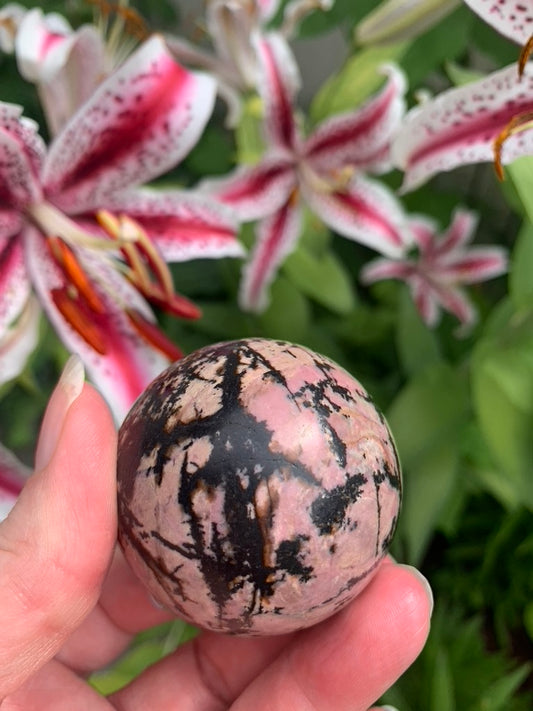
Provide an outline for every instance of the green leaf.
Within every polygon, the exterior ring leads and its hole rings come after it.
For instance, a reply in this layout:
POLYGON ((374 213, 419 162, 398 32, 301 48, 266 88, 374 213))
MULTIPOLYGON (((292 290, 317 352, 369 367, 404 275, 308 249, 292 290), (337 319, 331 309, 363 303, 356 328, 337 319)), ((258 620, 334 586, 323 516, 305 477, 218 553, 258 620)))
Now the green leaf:
POLYGON ((432 29, 422 35, 411 44, 402 61, 402 66, 408 75, 410 87, 417 88, 432 70, 440 69, 442 64, 462 55, 469 45, 469 35, 474 19, 474 15, 466 6, 461 6, 432 29))
POLYGON ((505 711, 514 694, 527 678, 532 669, 532 665, 528 664, 524 664, 491 684, 485 691, 480 700, 480 707, 485 711, 505 711))
POLYGON ((337 113, 353 110, 368 97, 379 89, 384 82, 385 78, 379 67, 388 62, 400 62, 408 46, 406 42, 381 47, 371 47, 361 50, 349 58, 339 73, 329 78, 319 90, 313 99, 310 109, 310 115, 313 123, 317 123, 337 113))
POLYGON ((262 335, 273 338, 277 338, 294 342, 304 342, 307 331, 310 326, 310 309, 307 300, 293 284, 282 276, 278 277, 272 285, 270 295, 271 301, 266 311, 258 317, 258 325, 262 335))
POLYGON ((509 287, 510 295, 514 305, 517 309, 522 307, 529 308, 533 302, 533 223, 525 222, 518 235, 511 259, 509 278, 509 287))
POLYGON ((449 656, 444 646, 440 646, 435 656, 434 672, 431 682, 431 694, 428 709, 428 711, 455 711, 456 707, 455 700, 453 677, 449 656))
POLYGON ((419 563, 443 512, 457 485, 460 436, 467 420, 468 398, 463 378, 445 363, 438 363, 418 373, 397 396, 389 410, 387 418, 397 445, 404 472, 404 501, 398 534, 405 543, 409 560, 414 564, 419 563))
POLYGON ((524 212, 527 216, 530 222, 533 222, 533 157, 529 156, 525 156, 516 160, 511 164, 505 167, 505 173, 510 179, 521 201, 524 212))
POLYGON ((451 61, 445 63, 445 69, 448 76, 454 86, 463 86, 473 81, 477 81, 483 77, 483 73, 463 66, 455 62, 451 61))
POLYGON ((533 601, 526 605, 524 612, 524 626, 527 633, 531 641, 533 642, 533 601))
POLYGON ((420 316, 407 289, 402 289, 400 300, 396 334, 396 343, 400 360, 404 371, 408 375, 414 375, 425 368, 442 361, 438 342, 434 332, 427 327, 420 316))
POLYGON ((333 311, 342 315, 350 312, 354 307, 356 302, 355 295, 350 278, 339 259, 331 251, 327 251, 320 256, 316 256, 301 244, 293 253, 288 256, 283 265, 283 272, 294 285, 305 295, 333 311))
POLYGON ((506 299, 489 322, 485 337, 478 342, 472 357, 471 377, 474 407, 486 444, 501 470, 501 474, 512 482, 514 494, 514 506, 523 503, 533 509, 532 463, 533 456, 533 310, 520 314, 510 309, 510 301, 506 299))

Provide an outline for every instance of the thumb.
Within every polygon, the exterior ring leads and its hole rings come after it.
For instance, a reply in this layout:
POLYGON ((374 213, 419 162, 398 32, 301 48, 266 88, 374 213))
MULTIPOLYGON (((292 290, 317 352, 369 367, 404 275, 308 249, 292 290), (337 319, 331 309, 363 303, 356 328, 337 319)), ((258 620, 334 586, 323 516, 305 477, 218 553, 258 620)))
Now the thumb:
POLYGON ((21 685, 26 678, 55 654, 66 639, 80 624, 97 602, 101 585, 112 554, 116 534, 115 483, 116 432, 107 406, 95 390, 83 382, 84 374, 80 360, 74 355, 69 361, 51 398, 43 421, 36 457, 37 471, 27 482, 15 506, 0 527, 0 696, 0 700, 21 685))

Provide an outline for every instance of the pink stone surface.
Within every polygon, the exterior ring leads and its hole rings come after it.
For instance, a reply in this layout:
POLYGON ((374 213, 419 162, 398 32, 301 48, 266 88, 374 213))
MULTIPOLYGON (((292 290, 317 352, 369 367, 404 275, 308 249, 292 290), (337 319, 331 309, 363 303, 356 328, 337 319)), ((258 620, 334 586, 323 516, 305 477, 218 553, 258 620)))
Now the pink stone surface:
POLYGON ((385 421, 360 383, 330 360, 296 344, 257 338, 217 344, 191 354, 162 373, 136 402, 120 429, 118 468, 119 541, 133 570, 161 604, 198 626, 222 632, 252 635, 279 634, 310 626, 336 612, 356 596, 369 581, 386 552, 396 525, 401 499, 401 477, 395 448, 385 421))

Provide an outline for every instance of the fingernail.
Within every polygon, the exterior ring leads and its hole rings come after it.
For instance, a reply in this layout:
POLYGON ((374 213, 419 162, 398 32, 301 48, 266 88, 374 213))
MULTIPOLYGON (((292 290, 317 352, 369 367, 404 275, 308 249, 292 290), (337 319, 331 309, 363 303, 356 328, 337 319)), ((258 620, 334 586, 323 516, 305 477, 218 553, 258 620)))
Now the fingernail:
POLYGON ((36 469, 41 469, 49 463, 56 448, 67 411, 82 391, 85 376, 83 363, 78 355, 72 355, 66 363, 48 404, 42 423, 35 460, 36 469))
POLYGON ((400 564, 399 566, 407 570, 415 577, 419 580, 426 592, 427 597, 430 605, 430 617, 433 611, 434 603, 434 598, 432 590, 429 582, 425 576, 416 568, 412 566, 404 564, 400 564))

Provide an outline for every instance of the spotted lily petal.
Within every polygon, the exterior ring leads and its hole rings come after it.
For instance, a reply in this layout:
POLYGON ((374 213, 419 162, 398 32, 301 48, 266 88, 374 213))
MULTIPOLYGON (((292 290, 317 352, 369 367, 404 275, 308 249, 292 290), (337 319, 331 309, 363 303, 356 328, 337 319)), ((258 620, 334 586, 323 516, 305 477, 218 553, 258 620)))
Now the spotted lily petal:
POLYGON ((388 76, 388 80, 383 90, 357 110, 328 119, 317 128, 305 143, 305 151, 307 158, 317 170, 334 170, 340 166, 354 165, 359 170, 377 172, 383 172, 391 167, 389 152, 391 139, 397 131, 405 111, 405 102, 406 80, 400 69, 393 65, 387 65, 383 70, 388 76))
POLYGON ((263 101, 264 109, 264 128, 267 140, 270 145, 291 149, 295 147, 296 131, 293 103, 300 86, 300 77, 298 68, 293 55, 285 39, 279 33, 269 33, 267 36, 256 36, 256 45, 259 58, 260 74, 258 89, 263 101))
POLYGON ((31 474, 31 470, 18 460, 13 453, 0 444, 0 522, 4 520, 14 505, 26 481, 31 474))
POLYGON ((290 198, 278 211, 259 222, 256 229, 256 241, 249 261, 244 268, 239 297, 240 306, 245 310, 259 312, 265 309, 268 302, 267 289, 273 279, 277 269, 287 255, 292 251, 301 232, 302 214, 299 200, 290 198))
MULTIPOLYGON (((92 304, 82 295, 73 297, 57 264, 51 259, 43 239, 35 228, 26 227, 25 240, 28 268, 38 297, 55 329, 68 349, 79 354, 83 361, 89 375, 107 399, 119 423, 136 398, 146 386, 169 362, 168 358, 153 348, 139 333, 124 307, 128 305, 129 312, 138 316, 142 323, 153 322, 153 315, 137 291, 110 266, 106 267, 106 262, 99 258, 92 275, 92 288, 98 303, 92 304)), ((84 264, 90 268, 89 253, 84 264)))
POLYGON ((21 208, 41 198, 41 190, 39 182, 39 174, 44 154, 44 144, 37 133, 37 127, 35 123, 27 119, 23 120, 20 117, 22 109, 18 106, 0 102, 0 199, 3 204, 12 208, 21 208))
POLYGON ((406 230, 406 218, 400 203, 385 185, 356 174, 343 190, 318 190, 308 181, 302 181, 302 192, 307 202, 314 212, 332 229, 341 235, 355 240, 388 256, 398 256, 403 253, 405 240, 402 233, 406 230))
POLYGON ((479 0, 465 0, 467 5, 498 32, 519 44, 525 44, 531 35, 533 28, 533 7, 530 0, 479 0))
POLYGON ((0 342, 1 344, 6 331, 19 316, 27 303, 31 291, 31 287, 25 266, 23 245, 19 239, 11 238, 0 242, 0 342))
POLYGON ((86 102, 107 73, 105 49, 101 34, 93 25, 84 25, 74 32, 67 23, 50 23, 50 15, 44 16, 40 10, 32 10, 26 14, 17 34, 16 53, 21 74, 27 79, 37 84, 49 128, 53 136, 57 134, 81 105, 86 102))
POLYGON ((70 214, 96 208, 105 203, 106 195, 150 180, 176 165, 198 140, 212 111, 215 95, 215 81, 206 75, 188 72, 174 61, 160 37, 154 36, 146 42, 114 73, 98 88, 91 98, 71 120, 51 146, 43 170, 43 179, 49 199, 70 214))
MULTIPOLYGON (((460 165, 494 161, 494 140, 516 115, 533 110, 533 66, 526 65, 522 79, 518 80, 516 64, 459 88, 449 90, 413 109, 407 114, 402 127, 393 143, 393 162, 405 172, 403 191, 413 190, 437 173, 450 170, 460 165)), ((506 164, 523 155, 530 155, 533 151, 533 129, 525 128, 507 139, 503 145, 502 162, 506 164)))
POLYGON ((280 208, 289 198, 297 180, 293 157, 288 153, 280 151, 271 151, 268 157, 255 167, 240 167, 229 176, 218 179, 207 180, 201 183, 200 189, 207 194, 211 195, 221 202, 233 209, 239 220, 246 221, 262 218, 280 208))
POLYGON ((164 259, 169 262, 176 262, 200 258, 236 257, 243 256, 244 251, 236 236, 238 226, 233 211, 205 196, 193 191, 186 192, 140 189, 120 193, 109 198, 104 207, 116 213, 125 213, 142 227, 160 251, 164 259))

